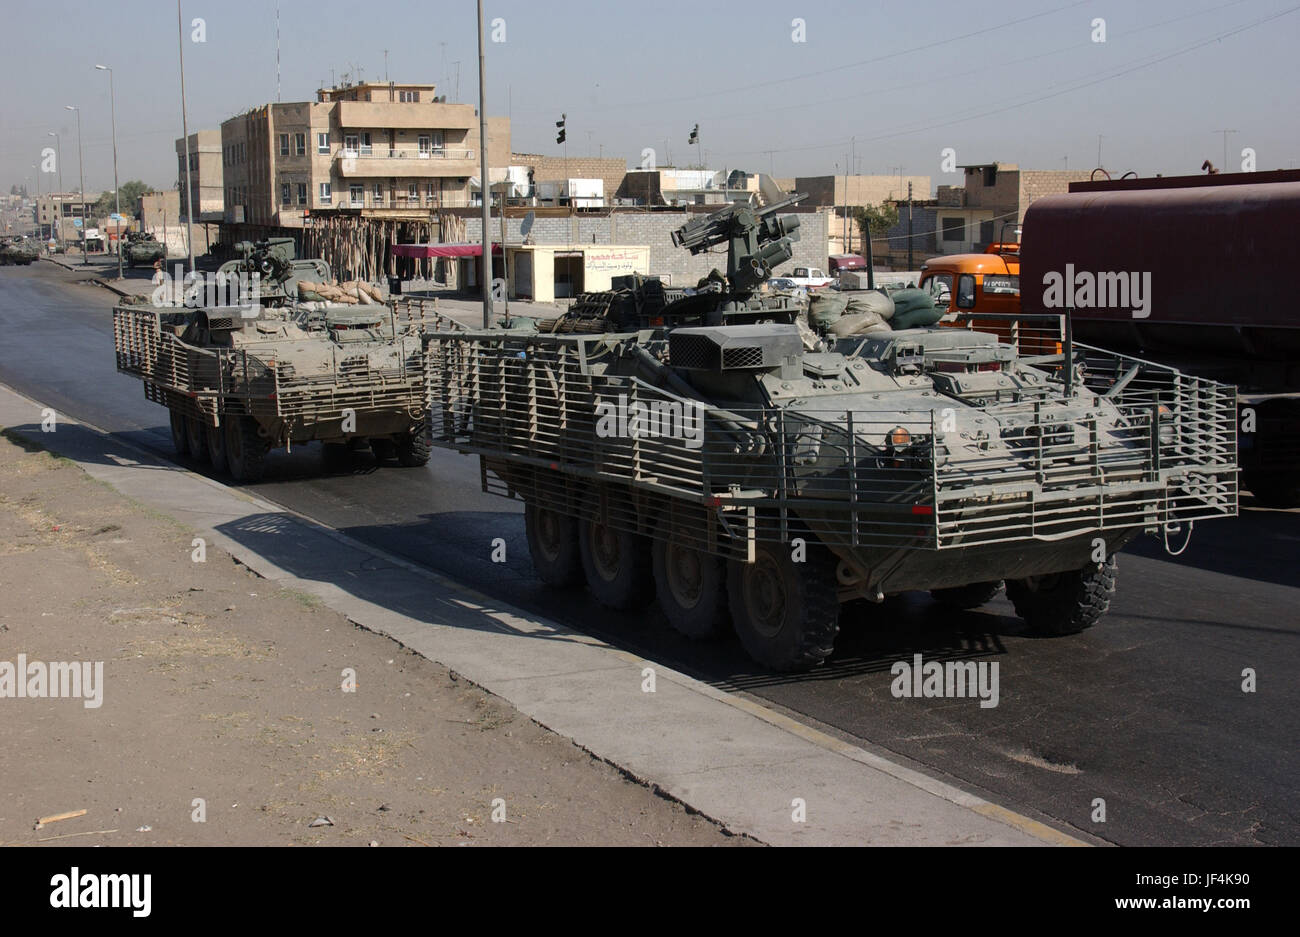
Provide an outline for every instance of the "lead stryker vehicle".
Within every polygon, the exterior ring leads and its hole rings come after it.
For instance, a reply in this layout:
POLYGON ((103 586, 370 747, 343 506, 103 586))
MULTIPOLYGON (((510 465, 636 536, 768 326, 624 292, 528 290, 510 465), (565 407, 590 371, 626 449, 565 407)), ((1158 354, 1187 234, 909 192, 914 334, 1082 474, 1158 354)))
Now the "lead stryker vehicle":
POLYGON ((576 316, 547 324, 550 333, 496 330, 428 333, 434 444, 480 456, 484 490, 524 500, 528 544, 540 578, 557 586, 585 581, 597 600, 614 608, 637 608, 655 594, 670 624, 691 637, 715 636, 731 623, 750 656, 774 670, 799 670, 818 665, 832 652, 843 603, 921 589, 951 606, 971 609, 991 599, 1001 585, 1032 633, 1056 635, 1080 632, 1104 614, 1116 583, 1116 552, 1143 530, 1181 541, 1196 520, 1236 514, 1235 419, 1231 389, 1169 368, 1071 343, 1066 319, 1043 317, 1064 328, 1060 353, 1024 357, 994 334, 967 329, 923 328, 819 339, 794 318, 794 306, 754 292, 773 267, 789 258, 795 219, 733 206, 680 228, 674 241, 695 253, 728 244, 728 273, 711 275, 698 292, 662 303, 640 286, 584 300, 576 316), (602 310, 619 329, 603 332, 590 323, 602 310))
POLYGON ((39 244, 33 239, 25 237, 3 239, 0 243, 0 265, 29 265, 39 257, 40 251, 39 244))
POLYGON ((369 444, 378 459, 396 458, 403 466, 422 466, 429 458, 425 358, 420 334, 428 307, 420 303, 388 304, 372 300, 365 304, 298 303, 293 295, 298 279, 328 280, 329 268, 323 260, 295 260, 292 239, 238 245, 241 258, 223 265, 220 276, 185 298, 186 305, 162 305, 166 288, 160 286, 154 305, 122 304, 115 309, 114 326, 118 369, 143 380, 146 397, 169 408, 173 441, 178 453, 228 472, 241 482, 261 478, 268 450, 316 441, 341 448, 369 444))
POLYGON ((125 235, 125 239, 122 246, 123 258, 129 268, 138 265, 151 265, 157 260, 166 261, 166 248, 164 244, 156 239, 153 234, 142 232, 130 232, 125 235))

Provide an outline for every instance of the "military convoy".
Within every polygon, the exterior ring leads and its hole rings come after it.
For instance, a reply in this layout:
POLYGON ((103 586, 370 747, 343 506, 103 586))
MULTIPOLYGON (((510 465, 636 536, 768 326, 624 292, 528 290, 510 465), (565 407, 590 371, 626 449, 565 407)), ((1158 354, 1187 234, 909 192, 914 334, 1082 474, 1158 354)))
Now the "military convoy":
POLYGON ((39 257, 40 253, 39 243, 33 239, 24 236, 0 239, 0 265, 29 265, 39 257))
POLYGON ((328 282, 329 268, 322 260, 297 260, 291 238, 236 245, 239 258, 224 264, 216 278, 178 285, 170 297, 162 287, 152 303, 120 304, 113 314, 118 369, 143 380, 146 397, 168 408, 176 452, 229 473, 240 482, 252 482, 263 476, 268 451, 316 441, 340 448, 368 444, 380 460, 395 459, 404 466, 420 466, 429 460, 427 381, 421 331, 436 312, 421 302, 356 304, 297 301, 301 282, 328 282))
POLYGON ((481 458, 483 490, 524 501, 527 540, 539 577, 555 587, 585 582, 597 601, 619 610, 640 607, 654 595, 672 627, 691 637, 710 637, 732 624, 749 656, 773 670, 801 670, 820 664, 832 651, 843 603, 918 589, 961 609, 988 602, 1002 586, 1032 633, 1059 635, 1087 629, 1105 613, 1116 584, 1116 552, 1141 531, 1189 537, 1193 521, 1236 514, 1235 411, 1231 388, 1148 362, 1073 343, 1063 316, 1026 318, 1053 338, 1034 341, 1035 355, 977 328, 915 327, 874 297, 847 329, 838 321, 809 324, 798 303, 757 290, 775 266, 790 259, 798 218, 776 214, 785 202, 761 211, 736 204, 680 228, 673 241, 696 254, 726 245, 729 265, 690 290, 670 290, 638 276, 607 293, 582 295, 569 314, 531 328, 426 333, 433 443, 481 458))

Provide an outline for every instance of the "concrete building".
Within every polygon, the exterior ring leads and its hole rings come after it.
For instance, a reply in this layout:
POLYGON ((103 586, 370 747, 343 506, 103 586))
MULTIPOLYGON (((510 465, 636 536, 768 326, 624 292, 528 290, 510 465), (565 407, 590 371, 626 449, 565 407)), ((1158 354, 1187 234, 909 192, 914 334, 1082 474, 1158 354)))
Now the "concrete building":
MULTIPOLYGON (((262 236, 275 228, 302 228, 308 217, 341 212, 379 220, 429 220, 440 210, 471 205, 471 178, 478 178, 480 140, 478 115, 472 105, 448 103, 435 95, 435 85, 369 82, 319 90, 316 101, 266 104, 223 122, 221 132, 225 222, 232 238, 262 236)), ((506 167, 510 153, 509 119, 488 117, 488 149, 491 164, 506 167)))
POLYGON ((1067 194, 1069 183, 1089 180, 1092 171, 1022 170, 1016 164, 994 162, 961 166, 965 174, 962 207, 976 209, 989 209, 996 222, 1008 221, 1020 224, 1029 205, 1036 199, 1048 195, 1067 194))
POLYGON ((45 193, 36 200, 35 218, 39 235, 43 238, 55 237, 66 242, 80 241, 80 232, 84 219, 91 218, 90 224, 94 224, 92 207, 100 195, 83 198, 75 193, 45 193))
POLYGON ((919 200, 930 198, 931 178, 925 175, 824 175, 788 178, 776 180, 787 192, 807 194, 800 207, 857 207, 878 206, 895 199, 905 199, 909 196, 908 185, 912 187, 912 197, 919 200))
MULTIPOLYGON (((189 175, 194 216, 195 221, 221 221, 224 206, 222 130, 200 130, 189 135, 189 175)), ((178 169, 177 189, 184 194, 186 176, 185 162, 186 138, 178 138, 175 142, 178 169)), ((183 217, 188 211, 187 200, 181 197, 179 206, 183 217)))
POLYGON ((511 166, 525 167, 525 171, 531 173, 532 184, 547 182, 560 182, 571 179, 602 179, 603 191, 607 198, 617 193, 627 172, 626 160, 621 158, 606 158, 546 156, 539 154, 512 153, 510 157, 511 166))

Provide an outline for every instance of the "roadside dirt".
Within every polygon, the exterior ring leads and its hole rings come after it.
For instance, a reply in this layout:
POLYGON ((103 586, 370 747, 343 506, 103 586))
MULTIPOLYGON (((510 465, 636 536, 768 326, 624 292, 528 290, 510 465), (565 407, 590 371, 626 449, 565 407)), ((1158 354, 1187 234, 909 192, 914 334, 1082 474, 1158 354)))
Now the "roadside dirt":
POLYGON ((89 478, 75 465, 5 434, 0 443, 0 679, 6 662, 103 662, 102 706, 87 709, 84 699, 0 696, 0 845, 537 845, 541 844, 706 845, 750 843, 649 790, 444 668, 350 623, 309 596, 279 589, 209 545, 205 562, 193 562, 193 533, 89 478), (38 818, 83 810, 85 814, 34 828, 38 818), (355 692, 344 692, 344 667, 359 674, 355 692))

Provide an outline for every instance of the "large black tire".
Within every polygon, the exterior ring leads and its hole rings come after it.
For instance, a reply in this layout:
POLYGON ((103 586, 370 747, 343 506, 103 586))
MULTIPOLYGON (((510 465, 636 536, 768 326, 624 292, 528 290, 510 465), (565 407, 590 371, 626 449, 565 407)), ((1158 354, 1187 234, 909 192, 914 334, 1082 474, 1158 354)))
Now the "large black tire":
POLYGON ((225 419, 225 432, 226 456, 230 473, 235 480, 242 483, 256 482, 263 477, 266 466, 266 458, 269 448, 267 442, 259 436, 257 422, 249 416, 232 417, 225 419))
POLYGON ((1006 580, 1006 591, 1018 614, 1026 623, 1032 633, 1042 636, 1063 636, 1079 633, 1095 624, 1106 612, 1114 592, 1117 574, 1117 560, 1112 554, 1104 563, 1087 565, 1084 569, 1019 580, 1006 580))
POLYGON ((185 415, 174 410, 169 410, 169 419, 172 442, 178 456, 183 457, 189 455, 189 448, 186 425, 187 419, 185 415))
POLYGON ((431 433, 427 419, 421 421, 412 431, 400 435, 396 441, 397 457, 400 465, 404 467, 421 467, 428 463, 431 453, 431 433))
POLYGON ((716 638, 726 632, 730 621, 727 603, 726 564, 723 559, 682 542, 682 537, 674 537, 671 530, 665 530, 652 543, 652 561, 656 594, 661 608, 673 629, 692 639, 701 640, 716 638))
POLYGON ((584 573, 578 541, 577 521, 570 516, 529 503, 525 508, 526 535, 532 561, 540 579, 548 585, 559 587, 576 586, 583 581, 584 573))
MULTIPOLYGON (((595 519, 581 518, 577 520, 580 557, 588 588, 598 602, 610 608, 624 610, 648 604, 655 591, 649 545, 644 537, 609 525, 602 516, 595 519)), ((616 503, 612 495, 610 503, 616 503)))
POLYGON ((754 564, 731 560, 726 571, 732 619, 737 634, 748 655, 761 664, 776 671, 802 671, 818 666, 831 654, 839 628, 839 609, 834 557, 822 547, 809 543, 804 562, 793 562, 790 547, 782 544, 758 543, 754 564))
POLYGON ((209 459, 206 428, 204 423, 188 415, 185 419, 185 425, 188 455, 197 463, 207 463, 209 459))
POLYGON ((210 462, 214 470, 220 473, 228 472, 228 461, 226 451, 224 420, 223 425, 219 427, 209 425, 205 427, 207 445, 210 462))
POLYGON ((974 583, 961 586, 931 590, 931 596, 940 603, 951 608, 964 610, 981 607, 993 599, 1002 588, 1002 581, 974 583))

